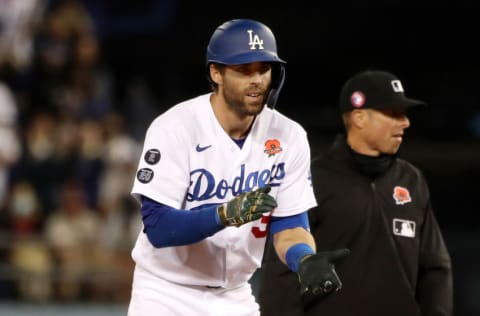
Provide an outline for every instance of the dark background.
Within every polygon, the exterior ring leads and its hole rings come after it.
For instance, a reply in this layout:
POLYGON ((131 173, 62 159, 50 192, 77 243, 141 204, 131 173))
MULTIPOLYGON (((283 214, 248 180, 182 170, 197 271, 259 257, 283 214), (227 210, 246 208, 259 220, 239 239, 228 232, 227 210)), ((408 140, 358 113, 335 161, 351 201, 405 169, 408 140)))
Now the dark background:
MULTIPOLYGON (((334 134, 342 130, 336 105, 340 88, 344 81, 355 72, 368 68, 389 70, 401 78, 407 95, 428 102, 429 106, 411 116, 412 126, 408 131, 400 154, 412 161, 424 171, 430 183, 433 203, 453 259, 455 284, 455 315, 478 315, 480 311, 480 276, 477 272, 480 262, 479 248, 480 236, 476 214, 479 203, 480 146, 479 50, 480 10, 474 1, 338 1, 334 3, 291 1, 226 2, 222 1, 187 2, 170 0, 166 1, 118 1, 101 4, 95 1, 87 2, 97 20, 104 51, 104 59, 114 70, 120 86, 134 76, 143 77, 158 100, 159 110, 164 109, 183 99, 205 92, 209 89, 205 76, 205 50, 210 36, 216 26, 231 18, 251 18, 260 20, 269 26, 276 35, 279 55, 288 62, 286 80, 277 109, 303 124, 308 131, 314 156, 324 150, 334 134)), ((118 89, 118 98, 122 98, 122 89, 118 89)))

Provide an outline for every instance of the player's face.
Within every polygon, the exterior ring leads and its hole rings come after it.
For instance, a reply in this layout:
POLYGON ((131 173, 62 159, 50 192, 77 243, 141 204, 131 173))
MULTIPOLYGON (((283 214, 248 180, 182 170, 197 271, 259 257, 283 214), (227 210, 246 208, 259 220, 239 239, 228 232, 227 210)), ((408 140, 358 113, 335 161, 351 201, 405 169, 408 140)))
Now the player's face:
POLYGON ((370 149, 375 154, 394 154, 398 151, 403 139, 404 131, 406 129, 410 126, 410 122, 404 110, 387 110, 365 109, 362 111, 366 111, 366 123, 363 132, 365 142, 370 149))
POLYGON ((235 65, 230 65, 225 67, 222 83, 219 87, 219 93, 221 93, 228 107, 233 111, 242 116, 256 115, 261 112, 266 101, 266 96, 271 80, 271 63, 259 62, 254 63, 235 65))

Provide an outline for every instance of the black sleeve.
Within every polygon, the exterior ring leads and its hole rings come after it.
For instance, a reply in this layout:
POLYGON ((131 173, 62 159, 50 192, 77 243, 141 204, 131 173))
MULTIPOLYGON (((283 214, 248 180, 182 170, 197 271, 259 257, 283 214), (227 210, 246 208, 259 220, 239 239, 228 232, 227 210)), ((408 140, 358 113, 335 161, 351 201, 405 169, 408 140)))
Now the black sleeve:
POLYGON ((440 228, 433 212, 430 202, 427 207, 427 211, 424 225, 422 231, 418 281, 416 294, 418 302, 424 316, 451 316, 453 313, 453 283, 452 276, 451 259, 445 244, 440 228))

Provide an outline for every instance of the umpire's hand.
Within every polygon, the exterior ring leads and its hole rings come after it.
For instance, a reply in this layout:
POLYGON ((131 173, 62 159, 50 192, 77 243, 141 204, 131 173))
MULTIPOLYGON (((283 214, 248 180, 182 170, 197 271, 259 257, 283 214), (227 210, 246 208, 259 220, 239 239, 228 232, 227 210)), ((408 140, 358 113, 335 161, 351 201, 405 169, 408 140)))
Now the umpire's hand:
POLYGON ((325 296, 341 289, 342 284, 335 270, 334 263, 339 262, 351 253, 349 249, 339 249, 331 252, 320 252, 303 258, 300 263, 298 273, 301 289, 301 295, 309 294, 310 293, 314 295, 325 296))

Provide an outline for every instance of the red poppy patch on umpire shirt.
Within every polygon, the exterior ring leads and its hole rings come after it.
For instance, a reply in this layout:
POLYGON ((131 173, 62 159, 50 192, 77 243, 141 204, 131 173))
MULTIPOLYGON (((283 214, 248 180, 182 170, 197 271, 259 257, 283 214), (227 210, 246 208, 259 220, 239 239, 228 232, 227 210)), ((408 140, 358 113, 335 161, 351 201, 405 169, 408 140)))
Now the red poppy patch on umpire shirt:
POLYGON ((397 205, 402 205, 408 203, 412 201, 409 190, 403 187, 399 186, 395 186, 393 190, 393 197, 397 205))

